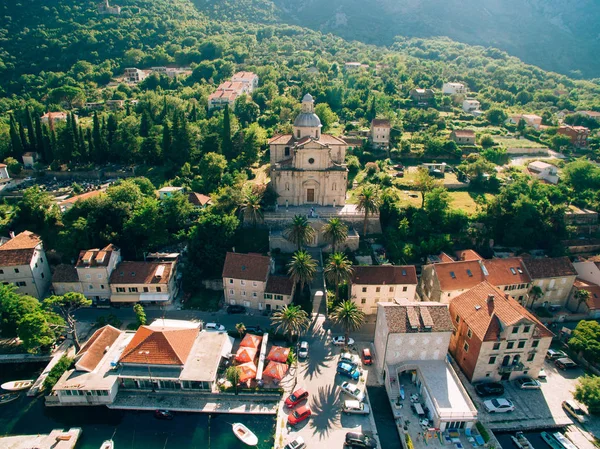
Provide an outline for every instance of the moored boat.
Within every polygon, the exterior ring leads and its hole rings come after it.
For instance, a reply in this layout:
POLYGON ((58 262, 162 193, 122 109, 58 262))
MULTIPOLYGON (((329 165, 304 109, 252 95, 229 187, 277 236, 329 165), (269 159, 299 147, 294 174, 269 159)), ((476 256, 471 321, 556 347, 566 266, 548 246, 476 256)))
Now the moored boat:
POLYGON ((173 413, 168 410, 156 410, 155 413, 155 417, 158 419, 168 420, 172 420, 173 418, 173 413))
POLYGON ((15 380, 17 381, 12 381, 4 383, 0 386, 3 390, 10 391, 18 391, 30 388, 33 384, 35 380, 15 380))
POLYGON ((525 436, 522 432, 517 432, 514 436, 510 436, 515 445, 520 449, 534 449, 533 446, 525 436))
POLYGON ((546 432, 541 432, 541 438, 553 449, 579 449, 575 445, 562 434, 559 432, 552 433, 546 432))
POLYGON ((110 440, 105 440, 102 444, 100 448, 101 449, 114 449, 114 443, 112 439, 110 440))
POLYGON ((258 439, 256 435, 251 431, 242 423, 234 423, 232 427, 233 432, 237 438, 241 440, 244 443, 249 446, 256 446, 258 443, 258 439))
POLYGON ((19 398, 20 394, 18 393, 10 393, 6 394, 0 395, 0 405, 2 405, 13 401, 19 398))

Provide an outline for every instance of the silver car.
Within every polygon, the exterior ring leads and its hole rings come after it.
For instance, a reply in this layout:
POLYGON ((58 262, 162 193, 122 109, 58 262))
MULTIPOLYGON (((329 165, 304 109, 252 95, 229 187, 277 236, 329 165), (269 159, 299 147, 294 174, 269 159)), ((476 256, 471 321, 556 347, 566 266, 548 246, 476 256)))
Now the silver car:
POLYGON ((362 402, 355 400, 345 400, 342 409, 343 413, 350 414, 370 414, 370 409, 368 405, 362 402))
POLYGON ((308 356, 309 349, 309 345, 307 341, 301 341, 299 347, 298 353, 298 357, 301 359, 306 359, 308 356))

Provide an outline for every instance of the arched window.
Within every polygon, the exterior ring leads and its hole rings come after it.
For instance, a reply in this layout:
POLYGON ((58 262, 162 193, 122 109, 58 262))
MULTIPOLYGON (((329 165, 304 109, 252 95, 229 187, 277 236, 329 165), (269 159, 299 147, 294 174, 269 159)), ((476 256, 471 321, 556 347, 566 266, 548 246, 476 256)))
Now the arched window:
POLYGON ((336 191, 337 189, 336 183, 333 183, 332 186, 332 191, 336 191))
POLYGON ((288 191, 289 191, 289 183, 286 183, 285 186, 285 190, 288 191))
POLYGON ((300 131, 298 128, 297 133, 297 138, 300 138, 300 131))

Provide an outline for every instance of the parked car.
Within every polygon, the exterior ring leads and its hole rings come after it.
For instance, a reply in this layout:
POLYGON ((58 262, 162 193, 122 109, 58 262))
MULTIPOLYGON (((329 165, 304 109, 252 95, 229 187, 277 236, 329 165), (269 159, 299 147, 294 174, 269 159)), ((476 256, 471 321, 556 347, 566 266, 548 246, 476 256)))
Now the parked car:
POLYGON ((298 353, 298 357, 301 359, 305 359, 308 357, 308 353, 309 345, 307 341, 301 341, 299 347, 298 353))
POLYGON ((339 362, 337 363, 345 363, 352 364, 358 366, 360 362, 360 358, 356 355, 346 352, 344 352, 340 354, 339 362))
POLYGON ((334 345, 341 345, 339 346, 348 345, 352 345, 354 344, 354 340, 352 338, 348 338, 348 342, 345 341, 345 336, 335 336, 332 341, 334 345))
POLYGON ((515 408, 513 403, 509 400, 505 398, 495 398, 490 400, 484 401, 484 406, 486 410, 490 413, 497 413, 512 412, 515 408))
POLYGON ((287 444, 284 448, 285 449, 302 449, 306 448, 306 444, 301 436, 298 436, 292 441, 287 444))
POLYGON ((368 432, 363 433, 353 432, 348 432, 345 436, 345 441, 344 445, 347 447, 354 448, 376 449, 377 445, 376 441, 373 437, 372 433, 368 432))
POLYGON ((485 383, 480 383, 475 386, 475 390, 478 395, 482 397, 493 396, 498 396, 504 394, 504 386, 497 382, 487 382, 485 383))
POLYGON ((364 403, 357 400, 345 400, 342 408, 342 412, 348 414, 370 414, 370 409, 368 405, 364 403))
POLYGON ((539 389, 542 387, 541 386, 540 382, 530 377, 526 376, 518 378, 515 381, 517 385, 520 389, 539 389))
POLYGON ((560 358, 554 361, 556 367, 562 370, 573 369, 578 367, 578 365, 568 357, 564 357, 566 358, 560 358))
POLYGON ((206 323, 204 327, 204 330, 209 331, 214 331, 221 332, 225 331, 225 326, 222 325, 218 323, 206 323))
POLYGON ((567 355, 564 351, 560 350, 548 349, 548 350, 545 357, 549 360, 554 360, 567 357, 567 355))
POLYGON ((308 398, 309 394, 308 391, 303 388, 300 388, 292 393, 285 401, 285 405, 289 408, 293 408, 294 407, 304 400, 308 398))
POLYGON ((337 373, 342 375, 353 379, 354 380, 358 380, 360 376, 360 371, 354 365, 346 363, 339 363, 337 367, 337 373))
POLYGON ((576 420, 580 423, 584 423, 588 420, 588 416, 582 408, 575 402, 571 400, 567 400, 562 402, 562 406, 567 413, 576 420))
POLYGON ((370 350, 371 349, 365 348, 362 351, 362 360, 364 365, 372 365, 373 361, 370 350))
POLYGON ((341 387, 342 391, 351 396, 355 399, 359 401, 363 401, 364 397, 364 394, 357 385, 351 383, 346 381, 342 383, 341 387))
POLYGON ((239 314, 246 313, 246 309, 244 306, 238 305, 231 305, 227 307, 227 313, 230 314, 239 314))
POLYGON ((294 426, 308 419, 312 414, 311 410, 308 406, 304 405, 295 409, 288 417, 288 425, 294 426))
POLYGON ((543 368, 539 371, 538 375, 538 379, 540 379, 545 380, 547 377, 547 375, 544 369, 543 368))
POLYGON ((248 333, 258 335, 263 335, 264 333, 260 326, 245 326, 245 332, 248 333))

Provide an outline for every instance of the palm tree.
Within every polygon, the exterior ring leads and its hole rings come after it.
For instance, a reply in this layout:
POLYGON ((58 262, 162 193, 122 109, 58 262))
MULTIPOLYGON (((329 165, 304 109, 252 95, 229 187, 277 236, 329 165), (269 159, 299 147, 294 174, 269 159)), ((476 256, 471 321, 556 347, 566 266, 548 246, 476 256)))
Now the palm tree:
POLYGON ((538 286, 533 286, 530 291, 530 295, 532 299, 530 308, 533 309, 534 303, 540 299, 544 294, 543 290, 538 286))
POLYGON ((591 293, 587 290, 580 289, 575 292, 574 297, 578 302, 578 304, 575 313, 578 313, 580 307, 583 303, 588 304, 589 301, 591 297, 591 293))
POLYGON ((323 228, 323 235, 326 240, 331 242, 332 246, 332 252, 335 253, 336 251, 337 244, 346 240, 348 235, 348 229, 346 225, 338 218, 331 218, 323 228))
POLYGON ((330 316, 331 320, 336 324, 340 325, 344 328, 345 341, 348 342, 350 331, 356 330, 360 328, 364 322, 364 314, 352 300, 346 300, 339 304, 333 311, 330 316))
POLYGON ((300 283, 300 294, 303 293, 305 284, 311 282, 316 272, 317 266, 317 262, 311 257, 309 253, 303 250, 296 251, 288 265, 288 273, 295 284, 300 283))
POLYGON ((241 339, 246 331, 246 328, 244 324, 245 323, 240 322, 235 325, 235 327, 239 334, 239 335, 241 339))
POLYGON ((290 341, 293 341, 294 337, 300 336, 308 327, 310 323, 307 312, 303 310, 297 305, 289 305, 275 312, 274 313, 271 319, 272 325, 275 326, 276 330, 290 337, 290 341))
POLYGON ((238 392, 238 386, 240 379, 241 375, 241 371, 239 367, 237 366, 230 366, 226 369, 225 373, 225 377, 230 383, 234 385, 235 389, 235 393, 237 396, 238 392))
POLYGON ((263 218, 262 201, 262 195, 254 193, 251 189, 245 192, 242 203, 240 205, 240 212, 244 220, 249 220, 255 227, 260 220, 261 222, 263 218))
POLYGON ((314 238, 315 232, 313 228, 310 225, 307 218, 301 215, 295 215, 291 223, 284 232, 285 238, 291 242, 297 245, 297 249, 301 250, 302 246, 310 241, 314 238))
POLYGON ((327 281, 335 285, 335 293, 336 303, 339 299, 339 285, 349 281, 353 273, 352 263, 346 256, 346 255, 340 252, 337 252, 330 255, 327 260, 324 270, 324 273, 327 281))
POLYGON ((376 187, 371 185, 368 185, 363 187, 358 197, 358 201, 357 208, 360 211, 364 211, 363 237, 366 236, 368 215, 378 212, 380 204, 379 191, 376 187))

